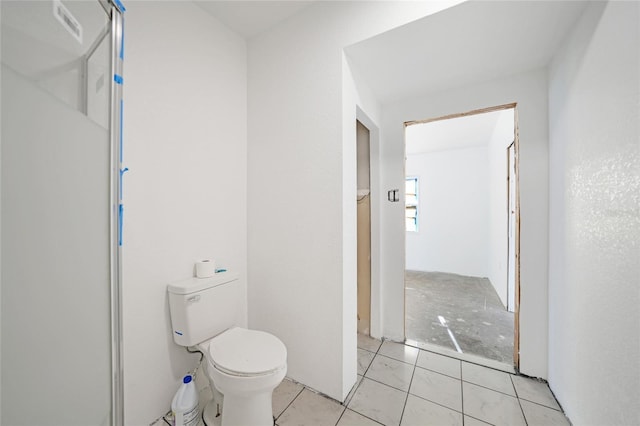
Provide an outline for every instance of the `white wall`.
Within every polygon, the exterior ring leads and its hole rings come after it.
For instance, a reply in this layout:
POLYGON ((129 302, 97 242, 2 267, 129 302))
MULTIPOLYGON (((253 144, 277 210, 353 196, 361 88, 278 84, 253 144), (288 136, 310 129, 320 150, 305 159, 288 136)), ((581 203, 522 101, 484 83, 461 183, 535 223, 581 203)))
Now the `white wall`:
POLYGON ((183 375, 195 367, 199 356, 189 355, 172 341, 166 289, 168 283, 193 276, 194 261, 204 257, 214 257, 220 265, 238 272, 242 286, 246 289, 246 172, 246 46, 244 41, 191 2, 131 2, 127 4, 125 35, 124 92, 124 164, 131 170, 124 176, 124 200, 125 206, 123 259, 125 423, 133 425, 148 424, 169 409, 171 400, 183 375))
POLYGON ((444 3, 400 2, 317 2, 291 19, 269 31, 251 39, 248 46, 249 68, 248 88, 249 92, 248 223, 249 247, 249 326, 267 330, 280 337, 287 345, 290 376, 336 399, 343 399, 356 380, 356 169, 355 130, 356 100, 344 94, 343 77, 345 66, 342 49, 348 45, 446 7, 444 3))
MULTIPOLYGON (((476 85, 446 91, 415 99, 408 99, 382 106, 382 186, 383 190, 404 187, 403 163, 404 159, 403 122, 443 116, 493 106, 517 102, 520 136, 521 253, 521 295, 522 301, 520 313, 521 357, 521 371, 526 374, 539 377, 547 377, 547 221, 548 165, 547 86, 546 71, 542 69, 476 85)), ((403 340, 404 306, 404 261, 403 257, 404 237, 404 211, 402 203, 384 203, 382 211, 382 256, 386 261, 382 271, 383 295, 385 300, 384 321, 384 335, 397 340, 403 340)))
POLYGON ((488 247, 489 269, 488 277, 504 306, 507 307, 508 237, 508 197, 507 170, 508 166, 507 148, 514 140, 514 109, 508 109, 500 112, 494 131, 489 142, 489 200, 489 243, 488 247))
POLYGON ((574 424, 638 424, 640 420, 640 363, 640 245, 640 156, 639 135, 640 99, 639 76, 640 4, 636 2, 599 2, 591 4, 554 59, 550 68, 549 106, 550 114, 550 189, 549 376, 550 386, 574 424))
MULTIPOLYGON (((478 146, 467 148, 411 154, 407 154, 405 175, 418 178, 419 203, 418 210, 418 232, 406 232, 406 268, 410 270, 446 272, 470 276, 487 277, 489 270, 488 242, 489 238, 489 160, 487 147, 478 146)), ((414 141, 407 133, 407 146, 414 141)))

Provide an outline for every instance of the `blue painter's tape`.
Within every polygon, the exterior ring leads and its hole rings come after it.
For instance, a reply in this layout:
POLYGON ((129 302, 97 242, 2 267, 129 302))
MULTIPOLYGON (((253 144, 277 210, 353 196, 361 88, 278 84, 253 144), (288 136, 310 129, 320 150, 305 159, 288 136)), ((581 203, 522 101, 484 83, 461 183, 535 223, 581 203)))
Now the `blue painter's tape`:
POLYGON ((119 56, 121 60, 124 60, 124 18, 122 21, 121 41, 120 51, 120 55, 119 56))
POLYGON ((122 200, 123 196, 123 192, 122 190, 123 184, 123 180, 122 178, 125 172, 129 171, 128 167, 120 170, 119 193, 119 200, 122 200))
POLYGON ((114 4, 117 6, 120 11, 124 13, 126 10, 121 0, 113 0, 114 4))
POLYGON ((119 204, 118 217, 118 245, 122 247, 123 240, 122 242, 123 222, 123 204, 119 204))
POLYGON ((114 81, 118 84, 122 85, 123 83, 123 77, 119 75, 115 74, 114 75, 114 81))

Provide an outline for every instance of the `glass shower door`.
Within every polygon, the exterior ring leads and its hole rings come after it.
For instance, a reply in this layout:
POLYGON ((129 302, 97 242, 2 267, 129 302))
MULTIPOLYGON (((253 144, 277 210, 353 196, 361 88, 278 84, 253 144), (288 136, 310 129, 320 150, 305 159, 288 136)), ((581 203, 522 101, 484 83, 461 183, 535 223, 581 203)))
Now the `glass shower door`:
POLYGON ((113 422, 112 408, 111 253, 110 110, 111 94, 111 20, 106 8, 99 1, 13 1, 1 0, 1 95, 1 280, 1 425, 107 425, 113 422))

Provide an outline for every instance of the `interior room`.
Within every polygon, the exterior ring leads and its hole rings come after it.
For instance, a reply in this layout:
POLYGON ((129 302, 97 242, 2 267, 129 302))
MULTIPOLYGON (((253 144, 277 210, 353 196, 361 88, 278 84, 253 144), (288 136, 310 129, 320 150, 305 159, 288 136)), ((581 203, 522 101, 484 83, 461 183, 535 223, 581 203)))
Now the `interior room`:
POLYGON ((508 367, 514 367, 514 330, 516 210, 515 205, 516 187, 508 183, 515 180, 516 172, 509 173, 510 153, 515 157, 515 109, 511 105, 492 111, 485 110, 462 116, 432 120, 407 126, 405 133, 406 155, 405 169, 406 181, 405 204, 407 219, 405 297, 405 339, 453 350, 460 354, 472 354, 503 363, 508 367))
MULTIPOLYGON (((345 416, 378 384, 369 378, 385 356, 398 357, 427 382, 433 376, 421 369, 430 354, 405 345, 406 210, 405 205, 405 123, 474 111, 491 106, 515 104, 518 140, 519 235, 516 374, 509 374, 510 391, 521 416, 529 378, 551 390, 554 407, 574 424, 637 424, 640 420, 640 312, 640 128, 640 3, 611 1, 423 1, 152 1, 42 2, 41 16, 20 11, 22 1, 0 1, 2 25, 0 424, 111 424, 146 425, 162 420, 185 373, 195 370, 201 358, 174 342, 167 285, 194 277, 194 261, 210 258, 237 276, 241 300, 238 326, 272 333, 286 345, 287 388, 301 399, 320 394, 345 416), (358 324, 358 201, 367 191, 370 274, 368 327, 358 324), (369 183, 360 185, 358 172, 357 121, 368 130, 369 183), (101 74, 101 43, 111 27, 114 69, 101 74), (58 74, 81 80, 90 92, 58 93, 58 74), (104 120, 106 97, 92 95, 111 87, 110 123, 104 120), (361 350, 371 353, 367 373, 359 365, 361 350)), ((449 357, 460 374, 455 385, 462 393, 477 365, 449 357)), ((400 412, 423 397, 403 388, 400 412)), ((460 406, 453 406, 461 422, 479 420, 460 406)), ((401 424, 398 416, 377 423, 401 424)))

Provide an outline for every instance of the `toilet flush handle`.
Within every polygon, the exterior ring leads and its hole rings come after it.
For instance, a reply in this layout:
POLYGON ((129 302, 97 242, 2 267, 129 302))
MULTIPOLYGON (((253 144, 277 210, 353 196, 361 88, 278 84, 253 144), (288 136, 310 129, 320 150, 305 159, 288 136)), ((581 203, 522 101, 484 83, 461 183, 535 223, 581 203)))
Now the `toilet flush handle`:
POLYGON ((199 295, 195 295, 190 297, 187 299, 187 302, 194 303, 199 301, 201 296, 199 295))

